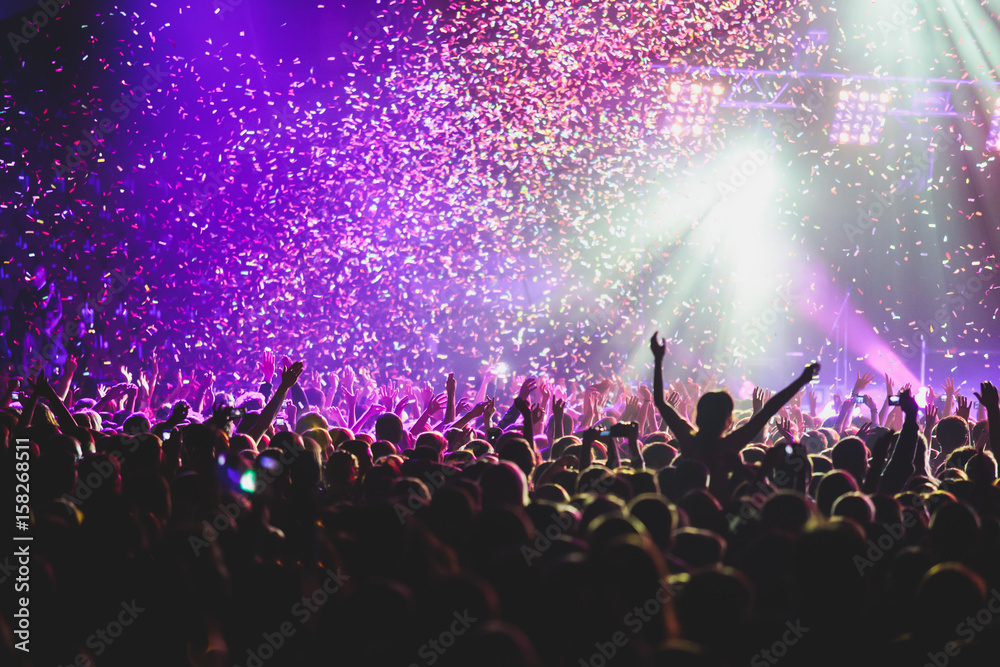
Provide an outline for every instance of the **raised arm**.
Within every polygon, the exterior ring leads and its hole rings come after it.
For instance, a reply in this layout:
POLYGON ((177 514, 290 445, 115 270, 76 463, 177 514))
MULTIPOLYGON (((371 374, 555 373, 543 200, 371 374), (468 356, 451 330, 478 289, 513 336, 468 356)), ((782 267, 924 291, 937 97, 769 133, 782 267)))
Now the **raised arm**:
POLYGON ((919 407, 907 388, 900 392, 899 405, 905 417, 902 429, 881 478, 878 492, 891 495, 898 493, 902 490, 914 471, 914 461, 917 449, 918 434, 917 413, 919 407))
POLYGON ((452 424, 452 428, 463 429, 475 419, 483 415, 487 407, 488 401, 482 401, 473 406, 467 413, 452 424))
POLYGON ((456 402, 457 382, 454 373, 449 373, 446 382, 446 396, 447 400, 444 421, 450 423, 454 421, 456 416, 456 402))
POLYGON ((533 450, 537 451, 534 439, 534 430, 532 412, 531 406, 526 399, 519 397, 514 401, 514 406, 522 417, 522 434, 531 446, 533 450))
POLYGON ((628 424, 628 445, 630 456, 630 467, 637 469, 643 469, 645 466, 639 441, 639 423, 628 424))
POLYGON ((741 449, 749 443, 755 435, 763 429, 771 418, 796 394, 818 374, 821 366, 817 363, 807 365, 799 377, 764 403, 761 409, 752 416, 749 421, 726 438, 727 443, 737 450, 741 449))
POLYGON ((67 356, 66 360, 64 364, 63 372, 58 382, 54 388, 60 400, 66 400, 73 377, 78 367, 77 360, 74 356, 67 356))
POLYGON ((888 373, 885 373, 885 388, 886 392, 884 401, 882 407, 879 412, 877 422, 879 426, 885 426, 887 415, 889 411, 889 400, 893 393, 893 383, 888 373))
POLYGON ((991 382, 985 381, 981 383, 980 392, 975 394, 981 406, 985 406, 988 421, 989 439, 989 446, 995 457, 1000 458, 1000 396, 996 387, 991 382))
POLYGON ((36 391, 41 397, 46 399, 49 407, 56 419, 60 429, 64 432, 77 427, 75 419, 60 398, 56 389, 51 386, 43 375, 40 375, 36 385, 36 391))
POLYGON ((662 363, 666 350, 665 343, 658 342, 658 332, 654 332, 650 340, 650 347, 654 357, 654 372, 653 403, 665 423, 679 441, 686 441, 691 438, 694 430, 690 423, 685 419, 668 403, 664 399, 664 392, 662 370, 662 363))
POLYGON ((272 424, 275 417, 282 406, 288 391, 294 386, 302 372, 304 367, 302 362, 298 361, 285 368, 281 374, 281 382, 268 402, 261 411, 254 425, 247 434, 257 444, 272 424))

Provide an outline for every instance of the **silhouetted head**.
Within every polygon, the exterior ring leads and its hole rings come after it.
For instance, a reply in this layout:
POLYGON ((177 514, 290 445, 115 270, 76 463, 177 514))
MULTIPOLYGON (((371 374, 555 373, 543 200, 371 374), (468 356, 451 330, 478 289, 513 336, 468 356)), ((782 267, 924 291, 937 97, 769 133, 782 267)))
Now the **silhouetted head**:
POLYGON ((863 481, 868 469, 868 452, 863 442, 855 437, 849 437, 841 440, 833 447, 832 454, 833 468, 850 472, 859 486, 863 481))
POLYGON ((828 517, 832 516, 832 508, 837 499, 844 494, 858 491, 859 487, 855 479, 849 473, 839 470, 834 470, 828 473, 824 474, 818 485, 816 493, 817 506, 821 513, 828 517))
POLYGON ((398 445, 402 442, 404 434, 402 421, 398 416, 392 413, 386 413, 377 418, 375 425, 375 435, 377 439, 386 441, 394 445, 398 445))
POLYGON ((527 478, 519 467, 512 463, 504 461, 499 464, 489 466, 480 479, 480 485, 482 489, 482 502, 484 508, 494 508, 506 505, 525 506, 528 501, 527 493, 528 489, 527 478))
POLYGON ((722 391, 713 391, 705 394, 698 400, 696 423, 699 432, 709 435, 716 436, 721 435, 732 425, 733 417, 734 401, 728 392, 722 391))
POLYGON ((946 455, 958 448, 968 444, 969 431, 967 421, 961 417, 956 415, 952 415, 941 420, 937 425, 935 431, 935 436, 941 448, 942 453, 946 455))

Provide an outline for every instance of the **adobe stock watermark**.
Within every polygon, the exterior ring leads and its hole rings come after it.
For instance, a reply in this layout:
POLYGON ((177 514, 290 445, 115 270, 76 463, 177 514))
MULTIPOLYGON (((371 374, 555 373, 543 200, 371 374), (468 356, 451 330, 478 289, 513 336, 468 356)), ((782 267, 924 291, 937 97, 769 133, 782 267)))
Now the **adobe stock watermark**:
POLYGON ((911 512, 904 512, 902 522, 887 524, 885 533, 878 536, 875 540, 868 538, 866 543, 868 548, 863 556, 855 554, 853 561, 860 577, 865 575, 865 570, 873 567, 886 555, 890 553, 899 542, 905 538, 907 529, 917 525, 916 515, 911 512))
MULTIPOLYGON (((397 501, 393 506, 400 523, 404 523, 408 517, 414 516, 417 512, 429 503, 419 494, 411 492, 404 501, 397 501)), ((435 491, 443 487, 449 478, 458 473, 458 469, 447 466, 443 466, 444 473, 438 470, 430 470, 424 473, 422 480, 428 488, 432 498, 435 491)))
POLYGON ((117 122, 110 116, 105 116, 98 121, 95 128, 83 133, 82 139, 68 146, 62 160, 55 159, 52 165, 59 177, 65 177, 76 172, 86 158, 95 153, 107 137, 117 129, 119 123, 125 121, 140 104, 144 103, 150 94, 160 88, 160 84, 168 77, 170 64, 161 63, 154 66, 146 66, 141 82, 124 93, 111 103, 109 110, 118 118, 117 122))
POLYGON ((929 660, 923 667, 945 667, 956 657, 961 653, 962 649, 973 641, 977 635, 992 624, 996 615, 1000 613, 1000 590, 995 588, 990 591, 991 595, 985 606, 976 613, 975 617, 969 616, 955 627, 956 636, 964 642, 950 641, 945 643, 942 651, 930 651, 926 654, 929 660))
MULTIPOLYGON (((118 473, 113 464, 107 460, 102 460, 95 463, 93 469, 85 478, 81 477, 77 479, 72 494, 64 493, 61 498, 75 505, 80 505, 91 497, 95 491, 99 488, 109 479, 118 473)), ((112 450, 109 455, 118 461, 120 467, 122 462, 120 453, 116 450, 112 450)))
MULTIPOLYGON (((646 625, 654 619, 658 618, 664 607, 680 592, 681 586, 661 580, 655 593, 641 605, 637 605, 631 610, 626 613, 622 620, 623 625, 631 632, 633 636, 638 635, 646 625)), ((579 659, 579 667, 604 667, 610 664, 619 651, 631 641, 631 637, 622 630, 618 630, 612 634, 608 641, 598 641, 594 643, 595 651, 588 657, 579 659)))
MULTIPOLYGON (((331 598, 342 590, 345 584, 351 578, 338 567, 336 571, 325 569, 326 576, 320 585, 309 595, 304 595, 291 608, 290 612, 298 621, 298 627, 290 621, 283 621, 275 631, 262 633, 262 642, 254 648, 248 648, 245 663, 246 667, 260 667, 274 656, 297 632, 299 627, 303 626, 328 603, 331 598)), ((234 662, 234 667, 241 666, 234 662)))
MULTIPOLYGON (((767 480, 757 480, 754 491, 744 491, 739 498, 748 500, 742 503, 737 514, 727 513, 726 519, 731 531, 743 525, 748 521, 757 519, 768 500, 776 494, 778 490, 791 488, 792 484, 795 480, 785 469, 776 468, 769 475, 775 486, 770 485, 767 480)), ((806 469, 805 460, 794 452, 785 459, 796 477, 806 469)))
POLYGON ((907 27, 911 27, 919 9, 919 3, 915 0, 902 0, 904 1, 893 4, 891 13, 887 19, 880 16, 876 25, 883 39, 883 45, 888 44, 891 39, 897 39, 900 37, 892 33, 897 33, 907 27))
POLYGON ((537 533, 535 541, 532 545, 522 545, 521 552, 527 565, 531 566, 533 561, 539 558, 552 547, 554 543, 572 527, 574 522, 571 517, 561 512, 556 511, 553 518, 553 522, 537 533))
MULTIPOLYGON (((774 155, 780 150, 783 143, 779 138, 783 135, 793 135, 804 131, 807 123, 794 120, 785 115, 778 115, 772 126, 774 131, 763 147, 753 147, 746 150, 739 156, 732 160, 733 165, 725 179, 717 182, 717 190, 723 198, 729 197, 737 191, 747 185, 758 172, 773 159, 774 155)), ((809 111, 824 103, 815 90, 810 89, 804 102, 798 107, 809 111)))
POLYGON ((214 11, 213 13, 221 20, 225 20, 227 14, 232 13, 236 10, 237 7, 243 4, 244 0, 213 0, 212 7, 214 11))
POLYGON ((374 10, 370 10, 369 14, 372 20, 367 22, 363 27, 352 30, 354 36, 353 43, 341 41, 338 47, 343 56, 363 52, 373 48, 379 39, 383 39, 387 34, 388 29, 391 25, 388 19, 374 10), (361 38, 362 34, 368 38, 362 43, 361 38))
MULTIPOLYGON (((39 347, 31 349, 28 358, 28 362, 47 364, 55 360, 61 349, 65 350, 69 348, 76 333, 69 327, 63 326, 61 334, 61 347, 56 340, 48 339, 39 347)), ((111 305, 111 298, 101 301, 89 295, 84 302, 75 307, 75 315, 70 322, 79 319, 89 326, 93 325, 99 315, 111 305)), ((110 296, 117 296, 124 292, 131 281, 123 273, 111 271, 108 280, 107 291, 110 296)))
MULTIPOLYGON (((94 657, 99 657, 124 633, 125 629, 133 624, 145 608, 139 606, 134 598, 131 602, 122 602, 120 611, 115 620, 110 621, 106 626, 95 631, 85 641, 85 646, 91 650, 94 657)), ((94 661, 87 654, 78 654, 73 662, 65 667, 92 667, 94 661)))
POLYGON ((786 629, 779 639, 775 640, 769 647, 761 650, 751 658, 751 667, 766 667, 777 664, 779 660, 788 654, 790 648, 797 644, 810 628, 803 625, 801 619, 793 622, 786 621, 786 629))
POLYGON ((50 20, 54 19, 61 9, 70 3, 69 1, 63 2, 59 0, 40 0, 37 4, 38 10, 33 13, 30 20, 26 13, 21 20, 22 24, 19 33, 9 32, 7 37, 14 54, 18 54, 22 46, 39 34, 39 30, 48 24, 50 20))
POLYGON ((801 300, 801 295, 797 293, 797 287, 794 282, 779 287, 775 293, 775 299, 756 316, 743 324, 739 333, 739 337, 734 337, 727 349, 713 359, 713 364, 721 368, 727 368, 733 365, 740 359, 747 357, 750 352, 758 351, 763 348, 762 340, 768 336, 768 332, 780 321, 784 319, 785 311, 801 300))
MULTIPOLYGON (((870 204, 861 203, 855 220, 844 225, 843 229, 850 243, 857 245, 860 238, 873 232, 877 221, 888 215, 899 202, 906 198, 906 189, 898 187, 887 196, 885 192, 879 192, 870 204)), ((931 151, 919 150, 913 152, 913 161, 909 168, 898 176, 897 183, 907 182, 914 183, 931 167, 931 151)), ((932 143, 937 143, 933 151, 952 150, 961 146, 958 135, 947 131, 949 126, 943 126, 928 139, 932 143)))
POLYGON ((409 667, 418 667, 422 664, 429 667, 435 664, 457 642, 458 638, 465 634, 478 620, 467 610, 461 613, 453 612, 454 619, 446 629, 420 646, 417 652, 418 656, 423 659, 423 663, 410 663, 409 667))
POLYGON ((227 503, 223 502, 218 505, 217 511, 213 516, 210 523, 207 519, 202 521, 203 528, 201 536, 193 535, 188 536, 188 542, 195 556, 199 555, 202 550, 207 548, 219 538, 220 534, 226 531, 235 525, 242 512, 239 504, 235 502, 227 503))
POLYGON ((940 335, 953 319, 957 319, 967 305, 981 301, 987 290, 995 287, 1000 267, 986 267, 982 271, 967 277, 955 290, 944 297, 944 302, 938 309, 930 320, 919 320, 916 324, 916 330, 910 334, 909 340, 900 339, 899 356, 905 359, 913 359, 921 349, 923 340, 940 335))

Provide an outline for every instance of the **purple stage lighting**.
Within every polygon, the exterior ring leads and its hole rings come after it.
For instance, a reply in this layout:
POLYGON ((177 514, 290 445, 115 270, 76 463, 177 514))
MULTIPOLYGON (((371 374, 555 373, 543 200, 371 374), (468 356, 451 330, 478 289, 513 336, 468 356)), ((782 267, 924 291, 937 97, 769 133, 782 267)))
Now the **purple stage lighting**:
POLYGON ((991 119, 990 128, 986 144, 986 150, 995 152, 1000 150, 1000 99, 998 99, 995 105, 993 114, 991 119))
POLYGON ((887 107, 891 97, 888 92, 855 91, 843 90, 839 93, 834 119, 829 132, 830 142, 845 145, 873 145, 879 142, 885 123, 887 107))
POLYGON ((702 82, 686 80, 672 80, 669 85, 663 121, 663 126, 673 139, 700 138, 710 133, 716 111, 725 92, 725 85, 715 82, 702 82))

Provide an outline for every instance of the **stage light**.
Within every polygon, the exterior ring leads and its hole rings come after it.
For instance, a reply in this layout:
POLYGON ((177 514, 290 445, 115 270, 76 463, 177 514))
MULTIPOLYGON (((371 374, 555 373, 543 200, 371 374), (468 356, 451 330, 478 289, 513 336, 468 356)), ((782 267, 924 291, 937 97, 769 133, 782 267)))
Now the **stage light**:
POLYGON ((726 91, 725 87, 722 83, 696 82, 688 80, 675 80, 670 82, 661 125, 675 140, 694 137, 699 138, 706 136, 711 130, 716 111, 726 91))
POLYGON ((885 123, 887 109, 891 96, 888 92, 883 92, 840 90, 834 116, 829 135, 831 143, 862 145, 875 145, 880 139, 885 123))
POLYGON ((990 124, 990 128, 987 140, 986 147, 986 151, 1000 151, 1000 98, 996 103, 990 124))
POLYGON ((256 474, 252 471, 248 470, 243 473, 240 478, 240 487, 244 492, 253 493, 256 491, 256 474))

